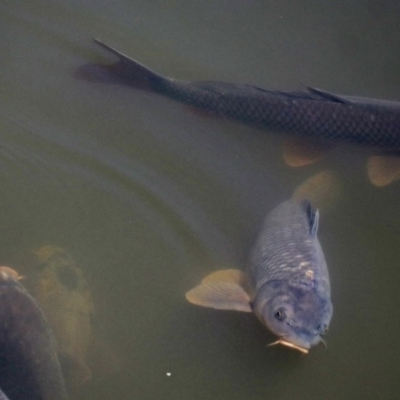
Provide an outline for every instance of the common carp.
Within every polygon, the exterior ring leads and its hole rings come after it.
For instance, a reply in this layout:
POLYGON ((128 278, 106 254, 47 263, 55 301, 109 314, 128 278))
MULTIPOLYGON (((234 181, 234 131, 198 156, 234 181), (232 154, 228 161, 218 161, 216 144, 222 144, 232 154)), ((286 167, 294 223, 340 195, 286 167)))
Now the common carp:
POLYGON ((0 321, 1 325, 0 334, 0 387, 5 392, 0 394, 0 399, 23 400, 66 400, 67 396, 57 352, 57 347, 55 339, 42 311, 36 302, 20 283, 16 272, 8 267, 0 267, 0 321))
POLYGON ((120 84, 164 95, 191 106, 221 116, 233 119, 260 129, 276 131, 293 135, 293 139, 285 142, 284 155, 285 161, 291 166, 301 166, 315 162, 327 151, 338 143, 347 143, 363 145, 378 149, 381 154, 370 157, 367 168, 369 177, 372 183, 378 186, 384 186, 400 178, 400 146, 400 102, 339 95, 309 87, 303 91, 288 92, 271 90, 251 85, 211 81, 187 82, 165 77, 156 73, 120 52, 98 40, 94 41, 118 57, 118 63, 106 65, 92 63, 79 67, 76 73, 77 77, 98 82, 120 84))
POLYGON ((36 258, 31 269, 27 271, 25 284, 42 309, 53 331, 58 344, 58 352, 69 392, 75 393, 82 384, 91 378, 91 371, 86 362, 86 358, 92 335, 91 326, 91 318, 93 310, 93 304, 90 290, 82 271, 68 253, 62 248, 51 245, 45 245, 35 252, 36 258))
POLYGON ((291 199, 280 204, 268 214, 260 234, 251 252, 246 272, 231 269, 217 271, 204 278, 201 284, 188 292, 185 296, 190 303, 212 308, 256 313, 257 318, 279 339, 273 344, 281 344, 308 354, 309 349, 322 341, 322 336, 326 334, 331 320, 333 310, 330 295, 330 283, 327 265, 317 234, 319 219, 319 211, 312 206, 310 199, 315 203, 326 204, 333 199, 334 194, 338 192, 338 185, 333 176, 326 171, 309 179, 298 188, 291 199))

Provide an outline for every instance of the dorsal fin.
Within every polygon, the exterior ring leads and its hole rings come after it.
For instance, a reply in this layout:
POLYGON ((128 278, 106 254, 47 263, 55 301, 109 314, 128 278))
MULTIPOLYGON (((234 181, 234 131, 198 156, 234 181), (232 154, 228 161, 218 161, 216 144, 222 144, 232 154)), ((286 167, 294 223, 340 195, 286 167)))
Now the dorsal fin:
POLYGON ((310 201, 305 199, 305 200, 301 201, 306 211, 307 216, 309 224, 310 232, 311 237, 315 237, 317 233, 319 221, 319 211, 313 207, 310 201))
POLYGON ((308 93, 312 94, 315 98, 318 98, 322 100, 326 100, 344 104, 350 104, 353 102, 339 95, 338 95, 319 89, 311 87, 308 86, 307 89, 308 93))
POLYGON ((312 96, 316 99, 332 101, 344 104, 356 104, 362 106, 379 106, 387 108, 391 108, 396 110, 400 110, 400 102, 396 101, 377 99, 365 97, 354 96, 340 95, 319 89, 311 87, 307 87, 308 94, 312 96))

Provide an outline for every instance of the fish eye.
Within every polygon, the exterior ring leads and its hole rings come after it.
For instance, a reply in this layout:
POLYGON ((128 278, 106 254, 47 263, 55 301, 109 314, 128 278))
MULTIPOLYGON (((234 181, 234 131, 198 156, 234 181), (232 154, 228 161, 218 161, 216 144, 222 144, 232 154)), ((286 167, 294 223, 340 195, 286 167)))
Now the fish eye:
POLYGON ((321 334, 320 332, 321 336, 322 336, 326 334, 327 334, 328 330, 329 330, 328 326, 324 325, 322 331, 321 329, 321 334))
POLYGON ((278 309, 274 312, 274 314, 275 318, 281 321, 285 319, 286 315, 285 310, 284 308, 280 308, 278 309))

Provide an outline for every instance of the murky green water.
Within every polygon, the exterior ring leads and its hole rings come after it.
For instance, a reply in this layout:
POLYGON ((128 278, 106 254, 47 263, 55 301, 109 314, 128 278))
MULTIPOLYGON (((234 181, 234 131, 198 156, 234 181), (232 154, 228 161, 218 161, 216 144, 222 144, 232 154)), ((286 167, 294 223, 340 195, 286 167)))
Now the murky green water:
POLYGON ((183 106, 164 98, 126 88, 97 85, 73 79, 74 68, 90 61, 112 60, 90 41, 95 36, 164 74, 181 79, 245 82, 277 89, 298 89, 304 84, 346 94, 400 100, 400 8, 396 1, 259 1, 251 0, 177 1, 86 1, 50 2, 31 0, 0 3, 0 42, 2 58, 0 74, 0 263, 17 267, 26 254, 47 242, 66 248, 84 270, 94 292, 99 333, 121 360, 122 370, 105 378, 94 377, 82 391, 80 399, 255 399, 396 399, 400 392, 400 353, 398 308, 400 304, 400 183, 379 190, 367 183, 365 167, 368 152, 352 148, 339 148, 322 162, 306 169, 292 170, 282 162, 280 136, 247 128, 232 122, 195 115, 183 106), (336 171, 343 182, 343 196, 335 209, 321 217, 320 237, 331 272, 334 310, 327 350, 317 347, 306 358, 288 349, 265 347, 274 338, 250 315, 197 308, 185 302, 184 294, 208 273, 222 267, 243 267, 250 247, 266 212, 290 196, 294 188, 313 172, 328 168, 336 171))

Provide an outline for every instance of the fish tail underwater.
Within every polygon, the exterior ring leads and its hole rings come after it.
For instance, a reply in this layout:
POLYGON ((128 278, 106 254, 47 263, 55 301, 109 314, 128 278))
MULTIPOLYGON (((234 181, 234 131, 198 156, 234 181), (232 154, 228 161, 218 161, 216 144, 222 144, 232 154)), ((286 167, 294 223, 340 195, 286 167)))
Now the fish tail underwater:
POLYGON ((143 65, 111 47, 107 45, 98 39, 94 39, 95 42, 118 57, 118 61, 116 63, 109 65, 104 65, 96 63, 89 63, 78 68, 75 73, 75 77, 85 80, 95 82, 109 84, 118 84, 135 88, 147 91, 154 91, 161 82, 167 79, 159 75, 143 65))
POLYGON ((340 183, 330 171, 324 171, 309 178, 295 190, 292 198, 280 204, 268 214, 260 234, 250 253, 247 271, 231 269, 216 271, 205 277, 200 284, 186 293, 186 299, 193 304, 216 309, 254 312, 262 324, 279 338, 272 344, 280 344, 307 354, 311 347, 324 342, 322 336, 326 334, 332 315, 332 305, 330 299, 330 281, 325 259, 317 237, 319 212, 310 202, 325 208, 331 206, 338 198, 340 191, 340 183))

